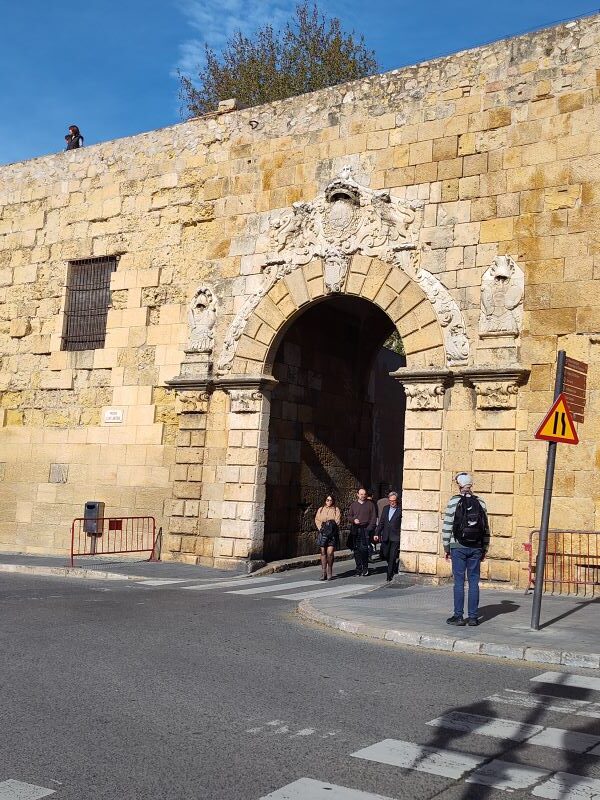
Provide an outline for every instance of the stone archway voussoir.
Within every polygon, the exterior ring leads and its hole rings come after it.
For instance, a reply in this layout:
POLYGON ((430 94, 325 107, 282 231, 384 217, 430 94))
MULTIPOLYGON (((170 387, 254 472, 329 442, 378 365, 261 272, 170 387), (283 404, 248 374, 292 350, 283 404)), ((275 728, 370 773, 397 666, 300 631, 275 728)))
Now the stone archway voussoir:
POLYGON ((267 294, 258 305, 251 318, 259 319, 262 322, 277 330, 285 324, 285 317, 269 293, 267 294))
POLYGON ((304 270, 298 269, 285 276, 284 280, 293 303, 298 308, 310 302, 310 298, 303 271, 304 270))
POLYGON ((351 271, 347 277, 345 293, 353 296, 362 297, 362 288, 365 281, 365 275, 363 274, 351 271))
POLYGON ((388 276, 394 267, 379 260, 373 260, 361 290, 361 297, 374 302, 377 295, 381 288, 385 283, 388 276))
POLYGON ((249 359, 257 361, 264 361, 267 353, 267 346, 243 334, 239 342, 236 355, 240 359, 249 359))

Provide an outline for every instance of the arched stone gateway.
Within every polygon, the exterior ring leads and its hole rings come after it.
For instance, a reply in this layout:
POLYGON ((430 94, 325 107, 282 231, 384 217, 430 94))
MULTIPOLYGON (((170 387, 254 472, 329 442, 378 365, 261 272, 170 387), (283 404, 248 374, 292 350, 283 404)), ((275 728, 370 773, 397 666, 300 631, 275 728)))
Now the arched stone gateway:
MULTIPOLYGON (((440 515, 456 469, 477 469, 480 489, 488 497, 494 536, 489 575, 509 580, 512 567, 512 487, 514 483, 516 420, 516 392, 529 374, 517 362, 521 315, 520 270, 512 259, 500 259, 485 273, 480 308, 465 300, 466 318, 456 298, 438 277, 423 268, 422 213, 420 206, 359 185, 346 169, 311 203, 300 203, 270 218, 269 242, 261 274, 254 279, 253 290, 236 300, 238 309, 224 329, 210 317, 210 335, 193 330, 191 340, 203 339, 203 348, 190 347, 178 378, 169 383, 178 390, 180 425, 171 530, 183 544, 173 557, 227 565, 238 559, 261 560, 305 551, 308 532, 289 520, 283 527, 287 537, 296 536, 294 547, 282 547, 281 526, 265 514, 280 516, 287 501, 294 515, 323 490, 332 491, 332 472, 323 462, 302 471, 315 452, 296 457, 297 468, 282 467, 281 448, 302 449, 316 426, 331 440, 331 427, 318 413, 318 402, 296 402, 306 417, 298 419, 298 409, 283 412, 283 404, 307 394, 297 371, 312 371, 301 347, 313 333, 306 320, 317 326, 334 310, 342 327, 367 316, 373 325, 381 324, 379 341, 372 340, 362 380, 351 385, 357 399, 346 417, 352 426, 371 407, 366 387, 375 352, 394 328, 403 341, 406 363, 390 373, 403 387, 398 403, 403 452, 399 452, 403 498, 402 566, 408 570, 434 574, 447 572, 439 542, 440 515), (286 343, 299 346, 295 357, 283 354, 286 343), (296 424, 296 434, 285 433, 296 424)), ((375 471, 361 467, 374 452, 375 428, 371 427, 363 455, 350 456, 351 440, 324 448, 348 487, 350 477, 357 482, 371 481, 375 471)), ((211 309, 226 303, 218 287, 202 287, 199 296, 210 298, 211 309)), ((325 332, 322 337, 321 352, 337 345, 325 332)), ((317 343, 313 336, 311 348, 313 362, 317 343)))
POLYGON ((390 376, 391 372, 405 364, 405 357, 381 346, 394 331, 393 321, 373 303, 352 295, 338 293, 310 304, 285 328, 283 336, 277 336, 268 354, 269 370, 276 380, 270 396, 270 411, 263 556, 266 561, 315 553, 314 515, 328 492, 333 493, 340 508, 347 508, 360 484, 370 488, 377 497, 393 488, 400 490, 402 484, 405 396, 401 385, 390 376))

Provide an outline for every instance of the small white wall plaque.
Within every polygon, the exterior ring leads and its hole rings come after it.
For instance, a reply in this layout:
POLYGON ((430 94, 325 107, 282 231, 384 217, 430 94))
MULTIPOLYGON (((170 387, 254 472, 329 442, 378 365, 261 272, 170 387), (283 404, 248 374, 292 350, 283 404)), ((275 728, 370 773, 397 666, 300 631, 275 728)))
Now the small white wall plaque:
POLYGON ((106 424, 123 424, 124 413, 123 409, 111 408, 106 408, 103 413, 103 422, 106 424))

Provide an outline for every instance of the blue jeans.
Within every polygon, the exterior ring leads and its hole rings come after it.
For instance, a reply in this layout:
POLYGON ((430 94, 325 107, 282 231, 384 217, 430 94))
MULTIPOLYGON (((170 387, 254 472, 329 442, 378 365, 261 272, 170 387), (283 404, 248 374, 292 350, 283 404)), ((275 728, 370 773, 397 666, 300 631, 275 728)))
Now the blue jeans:
POLYGON ((483 553, 481 548, 458 547, 450 550, 454 581, 454 615, 462 617, 464 613, 464 593, 465 573, 468 581, 468 618, 474 618, 478 617, 480 566, 483 553))

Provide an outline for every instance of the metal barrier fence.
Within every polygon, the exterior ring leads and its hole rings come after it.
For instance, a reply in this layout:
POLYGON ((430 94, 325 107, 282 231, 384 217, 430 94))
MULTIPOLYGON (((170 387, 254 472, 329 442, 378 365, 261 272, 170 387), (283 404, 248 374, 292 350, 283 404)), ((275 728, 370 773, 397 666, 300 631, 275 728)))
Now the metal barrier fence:
MULTIPOLYGON (((600 594, 600 531, 567 530, 551 529, 548 533, 548 544, 544 582, 544 591, 562 594, 579 594, 588 596, 600 594)), ((536 563, 539 541, 539 530, 535 530, 530 533, 529 542, 524 544, 524 548, 528 553, 528 590, 534 588, 536 563)))
POLYGON ((154 517, 132 517, 110 518, 106 517, 91 520, 82 518, 74 519, 71 528, 71 566, 73 566, 75 557, 102 555, 112 555, 149 552, 149 561, 156 561, 159 557, 159 539, 162 529, 156 534, 156 523, 154 517), (96 531, 90 534, 89 530, 96 531))

